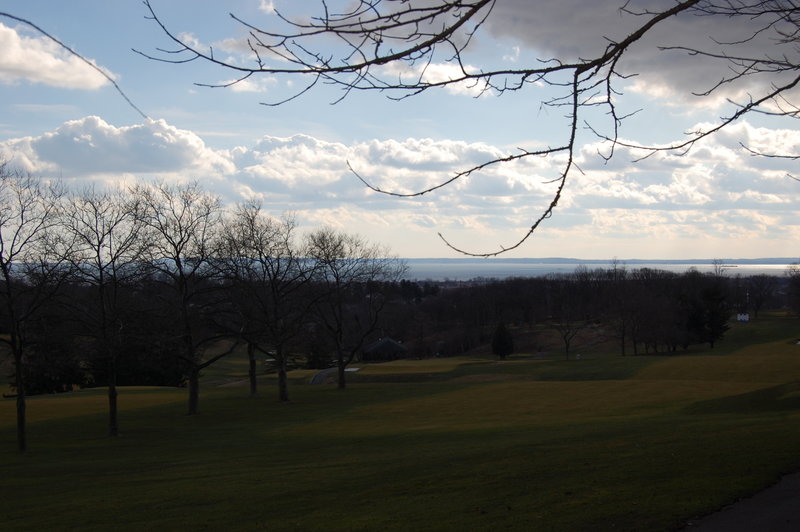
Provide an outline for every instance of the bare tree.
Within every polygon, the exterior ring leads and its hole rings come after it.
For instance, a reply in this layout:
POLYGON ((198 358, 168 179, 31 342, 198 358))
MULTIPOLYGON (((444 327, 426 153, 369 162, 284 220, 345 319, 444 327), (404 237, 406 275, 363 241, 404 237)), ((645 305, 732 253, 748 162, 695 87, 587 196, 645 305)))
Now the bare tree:
MULTIPOLYGON (((551 89, 540 103, 566 111, 567 124, 549 147, 517 150, 456 172, 435 185, 409 193, 386 190, 355 172, 365 185, 376 192, 403 197, 422 196, 495 165, 532 157, 560 156, 560 171, 551 178, 556 187, 551 200, 541 212, 533 215, 529 229, 509 245, 482 254, 455 247, 440 234, 446 245, 466 255, 493 256, 521 246, 554 211, 570 174, 575 171, 576 137, 582 126, 608 142, 608 151, 602 155, 610 159, 619 145, 643 150, 642 158, 663 150, 688 151, 695 143, 751 112, 799 118, 800 110, 788 97, 800 80, 797 40, 800 33, 800 8, 795 0, 689 0, 653 3, 624 2, 618 10, 638 19, 633 29, 623 37, 599 42, 593 55, 577 59, 545 57, 515 68, 490 64, 473 68, 465 58, 476 36, 498 6, 497 0, 362 0, 340 3, 321 1, 319 14, 293 18, 278 12, 263 26, 230 14, 246 33, 245 45, 250 53, 248 61, 238 62, 234 56, 215 54, 213 48, 203 48, 172 29, 159 17, 150 0, 144 0, 149 13, 175 47, 155 54, 140 53, 152 59, 174 63, 207 62, 236 74, 235 80, 220 84, 196 83, 208 87, 227 87, 259 75, 283 75, 306 78, 307 82, 287 99, 266 104, 274 106, 299 96, 323 83, 341 87, 343 98, 357 91, 380 91, 400 100, 433 89, 466 84, 478 92, 504 93, 546 86, 551 89), (661 51, 722 63, 728 71, 721 79, 699 80, 698 96, 716 96, 733 86, 746 87, 748 96, 744 101, 732 101, 732 111, 708 128, 691 132, 671 145, 649 146, 626 143, 618 135, 626 115, 617 110, 622 84, 635 73, 625 72, 620 64, 656 27, 683 23, 687 17, 713 17, 719 24, 736 29, 736 35, 723 42, 710 35, 708 49, 679 46, 661 47, 661 51), (453 73, 447 77, 427 75, 430 66, 438 62, 449 64, 453 73), (771 47, 749 46, 766 41, 771 47)), ((770 153, 748 148, 752 153, 795 160, 800 154, 770 153)))
POLYGON ((12 169, 3 161, 0 165, 0 277, 0 313, 7 335, 0 336, 0 341, 8 346, 14 365, 14 386, 16 393, 17 442, 18 451, 27 451, 26 416, 26 388, 24 380, 24 367, 26 353, 32 340, 29 334, 28 325, 45 302, 52 298, 63 279, 61 264, 52 254, 52 231, 57 223, 59 202, 63 193, 59 185, 51 185, 32 176, 12 169))
POLYGON ((162 318, 173 326, 176 354, 187 366, 189 391, 188 414, 198 413, 200 371, 232 352, 236 343, 218 353, 205 357, 205 349, 225 338, 225 334, 215 334, 210 316, 217 310, 207 295, 220 287, 215 279, 217 271, 211 265, 214 238, 220 219, 220 198, 205 191, 196 183, 174 186, 161 183, 152 186, 138 185, 131 191, 139 206, 137 217, 149 242, 147 264, 152 270, 154 280, 162 285, 161 302, 166 313, 162 318))
POLYGON ((338 388, 346 388, 345 370, 379 326, 379 318, 386 301, 381 291, 381 285, 385 282, 398 281, 406 270, 405 262, 389 255, 389 251, 368 242, 359 236, 345 233, 329 228, 322 228, 308 234, 306 255, 313 263, 314 284, 322 292, 316 306, 318 319, 335 352, 338 370, 338 388))
POLYGON ((310 279, 307 263, 298 254, 298 246, 295 241, 296 223, 293 217, 287 216, 279 220, 265 215, 257 202, 248 202, 237 207, 232 217, 225 222, 218 251, 220 267, 232 285, 232 295, 245 323, 242 334, 248 345, 250 392, 254 396, 257 388, 255 352, 260 351, 274 359, 278 370, 278 396, 280 401, 289 401, 287 373, 291 342, 301 331, 312 300, 303 293, 310 279))
POLYGON ((61 226, 69 245, 63 256, 72 264, 74 275, 78 283, 91 289, 92 297, 76 313, 82 326, 82 333, 94 339, 107 367, 109 416, 108 427, 110 436, 118 436, 117 393, 117 359, 122 346, 125 323, 124 315, 125 307, 121 293, 125 287, 136 282, 141 271, 141 262, 147 244, 140 232, 142 221, 134 215, 139 209, 135 202, 136 198, 121 191, 111 192, 99 192, 92 189, 88 189, 67 199, 61 222, 61 226))
POLYGON ((556 331, 563 343, 565 358, 569 360, 574 338, 591 324, 588 314, 588 309, 582 288, 575 277, 568 275, 552 275, 548 280, 548 307, 550 312, 548 322, 548 327, 556 331))
POLYGON ((755 318, 757 319, 760 311, 772 298, 778 285, 778 279, 776 276, 764 274, 757 274, 746 279, 745 290, 746 288, 745 302, 747 308, 752 308, 755 318))

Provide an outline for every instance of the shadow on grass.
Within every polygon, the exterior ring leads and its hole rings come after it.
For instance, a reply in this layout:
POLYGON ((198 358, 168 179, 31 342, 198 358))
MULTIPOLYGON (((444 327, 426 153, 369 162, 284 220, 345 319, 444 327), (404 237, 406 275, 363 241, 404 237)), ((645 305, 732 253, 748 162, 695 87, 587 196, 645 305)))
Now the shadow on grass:
POLYGON ((683 410, 685 414, 736 414, 752 412, 779 412, 800 410, 800 382, 796 381, 766 388, 738 395, 702 401, 690 405, 683 410))

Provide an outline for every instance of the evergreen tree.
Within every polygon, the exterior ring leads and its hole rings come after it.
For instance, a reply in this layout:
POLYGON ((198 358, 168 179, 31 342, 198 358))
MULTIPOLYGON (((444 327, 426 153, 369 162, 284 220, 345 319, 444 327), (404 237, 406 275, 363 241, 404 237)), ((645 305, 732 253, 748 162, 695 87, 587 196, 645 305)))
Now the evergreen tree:
POLYGON ((513 341, 513 337, 504 324, 501 321, 496 328, 492 338, 492 352, 502 360, 513 353, 514 348, 513 341))

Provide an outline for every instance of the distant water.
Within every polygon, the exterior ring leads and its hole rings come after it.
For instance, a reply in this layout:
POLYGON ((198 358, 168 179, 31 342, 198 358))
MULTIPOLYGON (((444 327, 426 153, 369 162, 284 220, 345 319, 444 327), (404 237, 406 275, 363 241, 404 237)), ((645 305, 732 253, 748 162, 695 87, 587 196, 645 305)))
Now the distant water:
MULTIPOLYGON (((412 280, 426 280, 441 281, 445 280, 462 281, 477 279, 502 279, 512 277, 530 277, 541 276, 553 273, 571 273, 580 265, 590 269, 609 269, 613 267, 611 261, 551 258, 547 259, 405 259, 409 267, 406 278, 412 280)), ((726 276, 746 276, 760 274, 783 276, 788 265, 798 260, 793 258, 767 258, 763 259, 723 259, 723 268, 726 276)), ((683 261, 661 260, 642 260, 633 259, 617 261, 617 267, 624 267, 629 270, 645 268, 657 269, 681 273, 693 268, 701 272, 713 272, 715 268, 712 260, 687 260, 683 261)))

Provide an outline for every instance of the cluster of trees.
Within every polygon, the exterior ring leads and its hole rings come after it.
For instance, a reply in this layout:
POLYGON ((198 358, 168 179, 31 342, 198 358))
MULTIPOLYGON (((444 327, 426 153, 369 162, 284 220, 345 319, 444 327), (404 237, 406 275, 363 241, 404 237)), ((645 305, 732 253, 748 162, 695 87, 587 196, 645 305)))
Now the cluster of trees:
POLYGON ((581 266, 572 273, 523 278, 444 284, 401 282, 394 302, 404 302, 402 307, 392 304, 386 310, 392 336, 404 340, 411 353, 419 356, 458 355, 480 347, 491 347, 492 352, 502 358, 510 354, 515 342, 509 335, 524 335, 528 343, 518 344, 523 350, 559 348, 569 359, 579 342, 615 343, 621 355, 676 352, 692 345, 705 344, 712 347, 723 337, 733 313, 748 313, 755 318, 763 308, 794 308, 800 313, 800 297, 793 297, 792 293, 800 294, 800 275, 784 278, 766 275, 735 277, 724 275, 723 271, 704 273, 693 270, 681 273, 646 268, 629 270, 619 265, 609 269, 588 269, 581 266))
POLYGON ((143 184, 112 192, 89 189, 72 194, 62 186, 25 175, 3 164, 0 170, 0 342, 6 345, 13 365, 12 385, 16 394, 19 449, 25 450, 26 394, 62 391, 74 385, 108 386, 109 434, 118 434, 116 387, 121 384, 187 385, 190 415, 198 411, 200 372, 241 345, 246 345, 251 361, 251 393, 256 391, 256 358, 270 357, 278 368, 280 400, 288 400, 286 374, 290 353, 301 343, 324 358, 332 354, 339 367, 339 387, 345 387, 345 368, 376 331, 384 304, 383 287, 403 274, 406 266, 384 249, 357 236, 324 227, 300 236, 293 218, 275 219, 265 214, 256 202, 244 203, 227 213, 218 198, 195 183, 183 185, 143 184))

